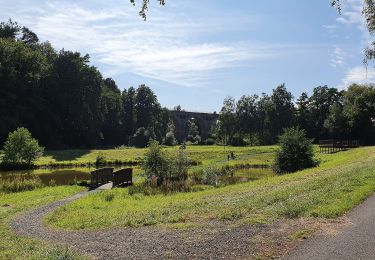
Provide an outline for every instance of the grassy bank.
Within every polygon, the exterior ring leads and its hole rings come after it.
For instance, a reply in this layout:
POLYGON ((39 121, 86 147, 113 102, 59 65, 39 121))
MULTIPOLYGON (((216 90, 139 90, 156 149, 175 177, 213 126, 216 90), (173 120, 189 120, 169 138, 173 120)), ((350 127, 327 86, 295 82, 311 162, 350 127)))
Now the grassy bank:
POLYGON ((191 193, 182 193, 164 196, 165 195, 147 196, 139 195, 129 196, 127 189, 117 189, 89 196, 59 209, 49 216, 48 223, 58 228, 71 229, 88 229, 119 226, 131 226, 150 225, 166 223, 201 223, 207 220, 235 220, 241 222, 252 223, 256 220, 266 221, 286 217, 338 217, 361 202, 375 191, 375 148, 361 148, 329 155, 319 155, 322 162, 319 167, 302 171, 294 174, 267 178, 262 180, 212 189, 191 193))
POLYGON ((10 230, 9 225, 10 220, 18 214, 32 209, 48 203, 54 201, 67 197, 82 190, 82 188, 77 186, 60 186, 62 187, 44 188, 32 191, 16 193, 17 194, 0 194, 0 259, 82 259, 77 255, 76 255, 65 248, 59 247, 45 243, 22 237, 16 235, 10 230))
MULTIPOLYGON (((128 148, 124 148, 122 149, 94 150, 66 150, 46 151, 43 157, 39 158, 36 162, 36 166, 50 166, 54 167, 63 166, 81 166, 94 165, 98 155, 103 155, 108 164, 125 164, 136 165, 142 162, 146 149, 128 148)), ((208 164, 216 162, 225 161, 229 152, 232 150, 237 158, 249 160, 254 164, 266 164, 271 162, 276 146, 250 147, 234 147, 212 146, 187 146, 186 151, 189 157, 197 164, 208 164)), ((178 149, 178 146, 174 147, 165 147, 164 149, 172 152, 178 149)))

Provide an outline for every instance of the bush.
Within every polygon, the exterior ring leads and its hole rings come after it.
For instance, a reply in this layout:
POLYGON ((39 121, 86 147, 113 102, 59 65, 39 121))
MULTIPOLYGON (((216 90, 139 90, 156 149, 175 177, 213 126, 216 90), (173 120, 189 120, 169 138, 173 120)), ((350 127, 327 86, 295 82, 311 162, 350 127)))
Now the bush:
POLYGON ((3 164, 10 165, 15 165, 15 166, 24 164, 29 165, 33 165, 34 161, 41 156, 42 156, 44 149, 43 147, 39 146, 38 141, 32 137, 30 132, 25 128, 19 128, 8 135, 7 139, 5 143, 4 148, 3 164))
POLYGON ((313 148, 312 141, 306 137, 305 131, 298 128, 289 128, 284 130, 284 132, 279 138, 279 144, 280 148, 277 152, 275 161, 274 165, 274 169, 278 174, 285 173, 289 173, 298 171, 303 169, 312 167, 317 166, 318 162, 314 158, 313 148))
POLYGON ((14 178, 8 179, 4 179, 0 181, 0 192, 7 193, 13 193, 25 191, 30 191, 35 189, 44 187, 44 186, 40 178, 36 176, 26 178, 21 176, 17 176, 14 178))
POLYGON ((164 138, 163 144, 167 146, 175 146, 177 143, 177 141, 173 132, 168 132, 166 135, 165 140, 164 138))
POLYGON ((230 144, 233 146, 245 146, 246 144, 243 138, 240 134, 235 134, 232 138, 230 144))
POLYGON ((165 180, 172 181, 179 181, 186 180, 188 175, 188 169, 190 164, 189 158, 187 157, 183 148, 179 149, 177 154, 172 156, 164 151, 157 141, 152 141, 149 143, 149 147, 145 155, 143 167, 145 171, 146 176, 150 181, 153 177, 157 178, 158 183, 159 187, 165 180))
POLYGON ((162 148, 157 141, 150 141, 149 144, 148 150, 146 151, 143 166, 143 168, 148 179, 155 177, 159 178, 161 182, 166 178, 170 168, 168 154, 167 156, 166 152, 162 151, 162 148))
POLYGON ((150 141, 150 140, 154 139, 153 133, 149 130, 144 128, 145 127, 142 127, 138 129, 135 134, 131 137, 130 138, 129 142, 130 146, 134 146, 138 148, 143 148, 147 146, 150 141))
POLYGON ((97 156, 96 159, 96 163, 95 161, 96 166, 102 166, 106 164, 107 162, 105 157, 103 153, 100 152, 97 156))
POLYGON ((172 180, 179 180, 177 181, 185 180, 187 179, 190 162, 189 158, 187 157, 184 149, 180 148, 176 156, 170 158, 170 164, 169 162, 170 168, 170 173, 168 177, 172 180))
POLYGON ((217 168, 210 166, 203 170, 203 174, 202 183, 206 185, 217 186, 218 184, 218 176, 221 175, 221 170, 217 168))
POLYGON ((203 143, 203 144, 208 145, 214 145, 215 144, 215 140, 213 138, 210 138, 206 139, 203 143))

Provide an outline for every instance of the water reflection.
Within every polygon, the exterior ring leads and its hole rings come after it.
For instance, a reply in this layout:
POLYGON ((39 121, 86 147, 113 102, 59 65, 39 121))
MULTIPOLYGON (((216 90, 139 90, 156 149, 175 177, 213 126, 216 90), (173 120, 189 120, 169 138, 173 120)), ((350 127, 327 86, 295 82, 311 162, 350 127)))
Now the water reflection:
MULTIPOLYGON (((0 172, 0 181, 5 179, 9 180, 21 176, 24 178, 33 178, 37 175, 45 185, 49 185, 53 181, 57 185, 70 185, 75 183, 79 181, 90 180, 90 171, 96 170, 93 168, 74 168, 70 169, 42 169, 23 171, 14 171, 0 172)), ((121 168, 115 168, 116 171, 121 168)), ((140 169, 134 169, 138 172, 140 169)))

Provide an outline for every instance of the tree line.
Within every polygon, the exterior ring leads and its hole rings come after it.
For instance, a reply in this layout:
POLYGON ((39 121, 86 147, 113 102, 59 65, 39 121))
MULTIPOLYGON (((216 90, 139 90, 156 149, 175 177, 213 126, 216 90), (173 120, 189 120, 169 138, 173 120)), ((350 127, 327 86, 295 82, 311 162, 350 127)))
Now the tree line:
MULTIPOLYGON (((143 147, 152 139, 168 145, 176 145, 174 134, 175 129, 168 109, 162 108, 155 94, 149 87, 142 85, 137 88, 132 87, 121 91, 113 79, 103 77, 97 68, 90 65, 90 56, 66 50, 57 51, 47 42, 40 42, 37 35, 26 27, 22 27, 11 20, 0 24, 0 144, 4 143, 9 133, 20 127, 26 127, 42 145, 48 148, 85 148, 124 145, 143 147)), ((198 143, 216 143, 239 145, 249 144, 253 145, 275 144, 284 128, 297 126, 306 131, 308 137, 318 139, 338 138, 359 139, 368 144, 375 144, 375 88, 371 85, 352 85, 346 90, 321 86, 314 88, 311 96, 304 92, 296 101, 283 83, 273 90, 271 95, 244 95, 237 102, 232 98, 225 98, 220 114, 219 120, 212 129, 209 140, 201 140, 198 126, 194 121, 186 125, 186 141, 198 143)))
POLYGON ((160 105, 155 94, 149 87, 142 85, 137 88, 130 87, 121 92, 113 79, 109 78, 105 79, 96 67, 90 65, 90 56, 66 50, 56 51, 49 42, 40 42, 37 35, 26 27, 21 27, 16 22, 10 21, 0 23, 0 143, 3 144, 9 132, 19 127, 27 127, 43 146, 50 148, 70 148, 108 146, 141 142, 148 142, 150 138, 161 141, 165 137, 170 119, 169 111, 160 105))
POLYGON ((298 127, 305 130, 308 137, 316 140, 323 139, 359 139, 365 144, 375 144, 375 89, 373 85, 363 85, 353 84, 345 90, 340 90, 326 86, 319 86, 314 88, 311 97, 305 91, 295 102, 292 93, 287 90, 286 85, 282 84, 273 90, 271 95, 264 94, 260 95, 244 95, 237 102, 231 96, 225 99, 219 117, 220 121, 216 129, 217 136, 225 142, 235 145, 242 145, 246 140, 251 144, 273 144, 278 141, 278 137, 285 128, 298 127))

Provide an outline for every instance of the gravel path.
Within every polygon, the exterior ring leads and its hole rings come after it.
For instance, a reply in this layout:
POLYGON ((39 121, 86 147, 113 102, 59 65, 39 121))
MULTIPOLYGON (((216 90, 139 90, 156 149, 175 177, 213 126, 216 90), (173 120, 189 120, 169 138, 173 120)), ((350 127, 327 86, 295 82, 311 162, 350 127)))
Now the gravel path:
POLYGON ((350 259, 375 259, 375 195, 374 195, 357 207, 347 215, 348 219, 351 223, 347 227, 332 234, 318 234, 312 237, 295 249, 286 259, 289 260, 301 260, 306 259, 313 260, 317 259, 322 260, 334 260, 338 259, 343 260, 350 259))
POLYGON ((255 258, 260 251, 265 251, 268 247, 272 247, 272 243, 278 246, 284 243, 291 231, 287 228, 283 228, 285 221, 277 224, 253 226, 247 225, 239 226, 229 222, 209 222, 197 228, 180 230, 158 227, 124 228, 89 231, 70 231, 52 230, 43 224, 44 217, 58 207, 99 190, 82 192, 66 199, 51 203, 19 216, 11 222, 11 227, 17 234, 68 246, 95 259, 181 259, 248 259, 255 258))

